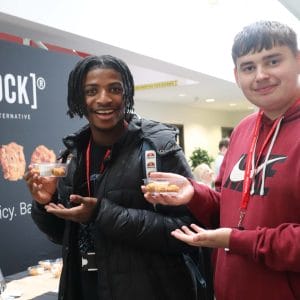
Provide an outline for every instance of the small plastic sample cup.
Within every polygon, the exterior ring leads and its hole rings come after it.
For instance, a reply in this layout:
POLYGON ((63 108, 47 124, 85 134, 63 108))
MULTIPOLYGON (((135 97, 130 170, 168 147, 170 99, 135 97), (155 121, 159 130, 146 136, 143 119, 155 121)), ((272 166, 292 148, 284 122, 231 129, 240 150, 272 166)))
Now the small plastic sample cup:
POLYGON ((45 177, 65 177, 67 174, 68 169, 67 167, 68 165, 64 163, 33 163, 32 166, 35 172, 39 174, 40 176, 45 177))

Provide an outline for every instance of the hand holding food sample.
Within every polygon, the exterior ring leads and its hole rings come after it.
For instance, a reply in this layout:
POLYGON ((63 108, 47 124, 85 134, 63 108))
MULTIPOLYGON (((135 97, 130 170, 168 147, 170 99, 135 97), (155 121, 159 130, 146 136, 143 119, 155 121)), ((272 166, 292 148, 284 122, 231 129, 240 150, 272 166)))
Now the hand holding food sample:
POLYGON ((56 158, 54 151, 49 149, 45 145, 41 145, 35 148, 31 156, 31 164, 30 164, 27 172, 25 173, 24 178, 26 182, 30 192, 33 198, 39 203, 43 205, 50 202, 54 193, 56 189, 57 180, 56 176, 52 176, 52 171, 54 167, 49 168, 49 166, 55 166, 56 158))

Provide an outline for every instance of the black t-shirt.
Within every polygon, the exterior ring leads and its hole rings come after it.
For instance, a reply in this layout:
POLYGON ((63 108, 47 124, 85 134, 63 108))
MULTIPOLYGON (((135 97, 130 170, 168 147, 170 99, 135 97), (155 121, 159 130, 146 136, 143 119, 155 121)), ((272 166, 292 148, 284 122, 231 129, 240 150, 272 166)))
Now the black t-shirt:
MULTIPOLYGON (((95 188, 98 177, 101 176, 101 172, 103 172, 104 165, 103 164, 104 158, 108 153, 110 151, 110 147, 96 145, 94 142, 91 142, 90 153, 90 172, 89 176, 90 184, 90 189, 91 197, 95 197, 95 188)), ((93 226, 94 226, 93 222, 86 224, 80 224, 79 231, 78 245, 81 253, 93 252, 95 251, 94 242, 93 226)))

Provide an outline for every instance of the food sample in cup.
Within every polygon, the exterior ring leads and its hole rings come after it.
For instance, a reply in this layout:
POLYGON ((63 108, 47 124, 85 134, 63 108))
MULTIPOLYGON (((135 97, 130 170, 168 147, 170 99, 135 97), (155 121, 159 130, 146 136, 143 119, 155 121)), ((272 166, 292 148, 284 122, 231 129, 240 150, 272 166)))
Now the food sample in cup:
POLYGON ((44 274, 44 270, 45 271, 43 267, 40 265, 35 266, 28 267, 28 269, 27 269, 29 274, 33 276, 44 274))
POLYGON ((62 259, 46 259, 48 260, 43 260, 38 262, 40 267, 41 266, 44 270, 46 272, 50 272, 55 278, 59 278, 61 274, 63 264, 62 263, 62 259))
POLYGON ((43 260, 38 262, 39 265, 45 269, 43 270, 50 270, 51 268, 52 261, 49 259, 47 260, 43 260))
POLYGON ((32 170, 36 173, 43 177, 63 177, 67 175, 67 164, 63 163, 35 163, 33 164, 32 165, 32 170))
POLYGON ((52 264, 51 267, 51 272, 55 278, 59 278, 61 274, 62 270, 62 262, 56 262, 52 264))
POLYGON ((146 178, 148 179, 144 179, 145 188, 147 192, 154 193, 177 194, 180 190, 180 186, 182 181, 179 179, 163 179, 165 178, 154 179, 146 178))

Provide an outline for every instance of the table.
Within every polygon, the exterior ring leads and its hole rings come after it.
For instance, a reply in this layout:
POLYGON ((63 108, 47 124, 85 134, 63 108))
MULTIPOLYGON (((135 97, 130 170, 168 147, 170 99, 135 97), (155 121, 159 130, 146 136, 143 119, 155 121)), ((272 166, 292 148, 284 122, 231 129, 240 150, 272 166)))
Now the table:
POLYGON ((53 274, 49 271, 45 271, 43 274, 32 276, 28 275, 27 271, 5 277, 7 283, 7 287, 5 291, 2 296, 3 300, 7 299, 30 300, 56 300, 58 297, 58 292, 59 278, 55 278, 53 274), (12 298, 13 295, 17 296, 19 292, 20 297, 16 297, 12 298))

